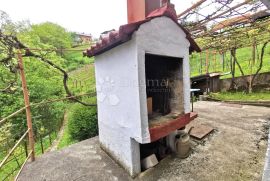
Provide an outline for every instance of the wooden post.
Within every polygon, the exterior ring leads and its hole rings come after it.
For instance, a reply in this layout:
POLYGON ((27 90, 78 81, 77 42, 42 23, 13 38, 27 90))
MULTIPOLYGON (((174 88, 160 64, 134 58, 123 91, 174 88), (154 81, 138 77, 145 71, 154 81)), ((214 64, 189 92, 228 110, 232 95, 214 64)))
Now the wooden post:
POLYGON ((43 144, 42 135, 40 135, 40 141, 42 154, 44 154, 44 149, 43 144))
POLYGON ((24 144, 24 146, 26 158, 28 157, 28 152, 27 141, 25 141, 24 144))
POLYGON ((215 50, 214 52, 214 71, 216 72, 217 65, 215 64, 217 64, 216 61, 216 56, 217 52, 215 50))
POLYGON ((208 61, 209 56, 208 58, 209 54, 207 53, 209 53, 207 49, 206 51, 206 74, 208 74, 209 70, 209 59, 208 61))
POLYGON ((223 51, 222 53, 222 68, 224 73, 225 69, 225 61, 226 52, 224 53, 223 51))
POLYGON ((200 74, 202 74, 202 52, 200 52, 200 74))
POLYGON ((27 86, 26 79, 24 71, 24 67, 23 62, 21 51, 18 51, 18 63, 20 71, 20 75, 22 83, 22 87, 24 98, 25 105, 26 109, 27 125, 29 130, 28 134, 29 140, 29 147, 32 152, 31 157, 31 161, 35 161, 35 157, 34 142, 34 137, 32 125, 32 119, 31 115, 30 104, 28 92, 27 86))
POLYGON ((252 60, 250 62, 250 71, 249 82, 248 93, 252 93, 252 83, 253 75, 252 77, 253 71, 253 66, 255 65, 256 59, 256 40, 254 37, 252 47, 252 60))
POLYGON ((49 140, 51 146, 52 144, 51 131, 49 134, 49 140))

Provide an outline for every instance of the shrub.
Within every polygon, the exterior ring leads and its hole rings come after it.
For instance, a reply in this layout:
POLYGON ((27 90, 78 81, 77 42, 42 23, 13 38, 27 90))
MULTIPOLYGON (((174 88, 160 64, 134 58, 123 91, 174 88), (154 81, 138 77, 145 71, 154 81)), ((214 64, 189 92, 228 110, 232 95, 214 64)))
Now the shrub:
POLYGON ((72 109, 68 119, 68 126, 69 132, 72 138, 76 140, 81 141, 95 136, 98 135, 98 126, 97 115, 97 111, 96 107, 89 107, 78 104, 76 104, 72 109))

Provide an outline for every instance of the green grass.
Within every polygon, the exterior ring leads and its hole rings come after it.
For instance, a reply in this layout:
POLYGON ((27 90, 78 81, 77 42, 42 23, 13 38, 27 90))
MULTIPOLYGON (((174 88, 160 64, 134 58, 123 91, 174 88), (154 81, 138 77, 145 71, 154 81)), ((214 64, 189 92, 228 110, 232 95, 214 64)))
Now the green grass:
MULTIPOLYGON (((236 56, 246 76, 247 75, 254 74, 256 71, 259 64, 259 60, 256 60, 256 64, 252 71, 249 65, 250 60, 251 62, 252 56, 252 51, 250 47, 245 48, 237 49, 236 56)), ((213 54, 208 54, 209 64, 209 72, 221 72, 226 73, 231 71, 230 68, 230 52, 226 52, 225 63, 225 67, 223 71, 223 68, 221 56, 222 55, 216 54, 216 56, 212 53, 213 54)), ((206 53, 202 51, 202 72, 201 70, 200 59, 200 54, 196 53, 195 53, 190 56, 190 60, 191 76, 194 76, 207 73, 206 72, 206 53)), ((266 47, 265 51, 264 60, 264 65, 261 71, 262 72, 269 72, 270 70, 270 44, 266 47)), ((236 77, 241 76, 241 73, 239 69, 236 64, 236 77)), ((259 54, 261 53, 261 46, 262 48, 261 44, 258 48, 259 54)), ((224 76, 221 78, 229 78, 232 76, 230 75, 226 75, 228 76, 224 76)))
MULTIPOLYGON (((11 157, 10 156, 3 168, 1 169, 0 174, 0 179, 2 180, 6 178, 10 178, 6 180, 12 180, 17 174, 19 168, 14 156, 16 156, 18 162, 21 164, 23 163, 26 157, 22 146, 21 146, 15 150, 11 157), (7 175, 12 174, 9 176, 7 175)), ((0 160, 2 161, 6 155, 7 154, 3 155, 2 153, 0 160)))
POLYGON ((78 142, 77 140, 72 139, 69 133, 68 127, 66 125, 63 136, 57 148, 60 149, 64 148, 70 145, 74 144, 78 142))
POLYGON ((88 64, 83 67, 69 73, 70 78, 68 84, 69 82, 69 86, 74 93, 79 94, 80 92, 80 94, 88 92, 92 92, 95 91, 95 75, 94 64, 88 64))
POLYGON ((76 140, 72 139, 72 137, 70 135, 68 127, 68 118, 70 115, 72 110, 72 106, 75 104, 71 104, 73 105, 70 105, 70 108, 66 111, 68 111, 66 120, 67 122, 65 123, 64 132, 62 137, 57 147, 58 150, 66 147, 70 145, 79 142, 76 140))
POLYGON ((90 47, 90 45, 84 45, 74 48, 70 49, 75 51, 66 51, 64 54, 63 58, 66 59, 66 64, 68 71, 72 71, 84 66, 84 65, 89 64, 94 62, 94 60, 93 58, 83 57, 83 51, 90 47))
MULTIPOLYGON (((91 63, 69 73, 70 77, 69 84, 69 86, 73 92, 77 95, 79 94, 83 94, 89 92, 95 92, 95 73, 94 64, 91 63), (76 85, 76 81, 77 83, 77 88, 76 85)), ((68 125, 67 123, 64 129, 64 134, 58 146, 58 149, 61 149, 77 142, 79 142, 77 140, 73 140, 70 135, 68 129, 68 125)), ((96 102, 96 97, 89 98, 85 97, 82 99, 86 102, 95 104, 96 102)), ((71 112, 72 112, 72 107, 75 104, 69 106, 71 107, 68 110, 68 117, 71 112)))
MULTIPOLYGON (((76 107, 76 104, 72 104, 68 110, 67 121, 66 125, 65 125, 63 137, 62 137, 58 146, 58 149, 60 149, 64 148, 68 146, 76 143, 79 142, 79 141, 72 138, 69 132, 68 126, 68 122, 70 114, 72 114, 72 112, 74 108, 75 105, 76 107)), ((96 104, 96 97, 86 97, 82 100, 85 102, 93 104, 96 104)))
MULTIPOLYGON (((74 63, 75 69, 71 69, 73 70, 69 72, 69 81, 68 83, 73 93, 77 94, 81 94, 89 92, 93 92, 94 89, 95 91, 95 79, 94 62, 94 58, 90 58, 84 57, 83 56, 81 51, 73 51, 71 52, 66 52, 66 53, 65 57, 69 60, 73 61, 74 63), (75 62, 81 61, 79 60, 83 60, 82 64, 78 64, 75 62)), ((86 49, 90 46, 80 46, 82 47, 77 47, 73 49, 75 50, 81 50, 86 49)))
POLYGON ((244 92, 222 92, 218 93, 211 93, 210 97, 212 98, 221 100, 226 101, 270 101, 270 92, 260 92, 252 93, 248 94, 244 92))
MULTIPOLYGON (((42 139, 42 140, 44 152, 50 148, 51 144, 50 146, 49 136, 47 136, 42 139)), ((40 140, 38 140, 35 144, 35 151, 37 156, 41 155, 42 153, 42 149, 40 140)), ((52 143, 57 137, 57 135, 53 133, 51 135, 52 143)))

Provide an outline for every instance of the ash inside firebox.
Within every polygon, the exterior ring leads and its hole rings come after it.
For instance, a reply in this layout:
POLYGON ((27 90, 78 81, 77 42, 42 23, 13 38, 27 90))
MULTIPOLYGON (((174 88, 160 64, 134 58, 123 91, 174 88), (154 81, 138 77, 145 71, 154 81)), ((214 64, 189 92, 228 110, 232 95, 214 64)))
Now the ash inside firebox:
POLYGON ((149 125, 150 129, 152 127, 159 126, 165 124, 170 121, 174 120, 182 116, 184 114, 180 113, 170 113, 166 115, 165 116, 160 113, 157 113, 155 112, 151 115, 149 115, 149 125))

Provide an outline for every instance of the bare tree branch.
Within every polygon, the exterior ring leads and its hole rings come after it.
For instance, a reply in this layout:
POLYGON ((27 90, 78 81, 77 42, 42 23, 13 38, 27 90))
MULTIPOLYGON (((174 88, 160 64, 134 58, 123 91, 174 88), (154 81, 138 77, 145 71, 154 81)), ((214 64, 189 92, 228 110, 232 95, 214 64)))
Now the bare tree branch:
POLYGON ((15 82, 13 82, 9 83, 9 84, 6 88, 2 89, 0 89, 0 92, 3 93, 14 93, 15 91, 15 89, 13 89, 15 82))

